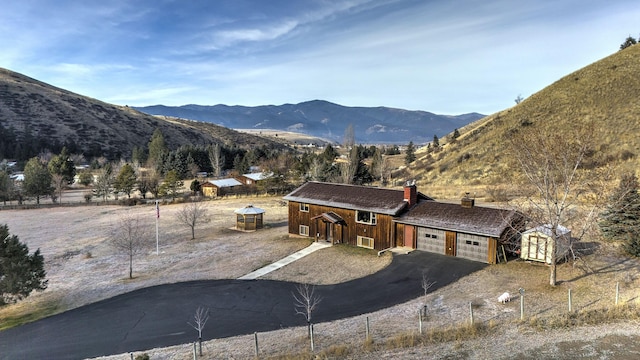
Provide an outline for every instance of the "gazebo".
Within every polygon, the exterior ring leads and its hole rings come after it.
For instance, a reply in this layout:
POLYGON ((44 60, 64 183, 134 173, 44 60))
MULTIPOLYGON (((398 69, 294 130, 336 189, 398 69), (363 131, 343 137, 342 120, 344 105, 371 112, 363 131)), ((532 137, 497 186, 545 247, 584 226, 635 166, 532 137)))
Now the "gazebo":
POLYGON ((249 231, 254 231, 263 227, 263 215, 265 211, 263 209, 255 207, 252 205, 247 205, 246 207, 239 209, 235 210, 236 216, 236 227, 238 230, 249 231))

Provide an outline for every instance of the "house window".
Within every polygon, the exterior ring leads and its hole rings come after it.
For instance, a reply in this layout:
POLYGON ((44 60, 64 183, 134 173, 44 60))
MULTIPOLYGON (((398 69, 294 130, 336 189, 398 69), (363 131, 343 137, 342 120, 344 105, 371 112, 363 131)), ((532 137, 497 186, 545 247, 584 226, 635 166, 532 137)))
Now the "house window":
POLYGON ((309 212, 309 204, 305 203, 300 203, 299 206, 299 210, 303 212, 309 212))
POLYGON ((300 235, 309 236, 309 226, 304 225, 300 225, 299 228, 299 233, 300 235))
POLYGON ((360 236, 357 236, 357 246, 372 249, 374 248, 374 239, 372 238, 360 236))
POLYGON ((376 214, 372 212, 367 211, 363 211, 357 210, 356 213, 356 222, 361 223, 373 225, 377 224, 376 223, 376 214))
POLYGON ((431 238, 436 239, 439 237, 435 234, 430 234, 426 233, 425 236, 427 238, 431 238))

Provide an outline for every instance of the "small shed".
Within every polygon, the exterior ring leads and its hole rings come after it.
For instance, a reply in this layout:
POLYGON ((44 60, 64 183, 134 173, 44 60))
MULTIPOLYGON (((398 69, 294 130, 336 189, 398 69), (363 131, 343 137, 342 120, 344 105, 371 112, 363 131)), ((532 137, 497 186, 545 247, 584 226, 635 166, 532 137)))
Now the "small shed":
POLYGON ((239 209, 235 210, 236 216, 236 228, 240 230, 247 231, 254 231, 263 227, 263 214, 266 212, 262 209, 251 205, 247 205, 246 207, 239 209))
MULTIPOLYGON (((552 253, 553 249, 552 230, 550 224, 546 224, 528 230, 522 233, 521 240, 521 252, 520 256, 522 259, 543 262, 551 264, 552 253)), ((566 255, 569 250, 571 243, 571 231, 562 225, 558 225, 557 232, 559 236, 557 243, 558 248, 557 257, 559 259, 566 255)))
POLYGON ((221 196, 226 194, 231 193, 237 188, 242 186, 243 184, 239 181, 233 178, 228 178, 226 179, 210 180, 205 182, 201 185, 202 191, 204 196, 211 197, 221 196))

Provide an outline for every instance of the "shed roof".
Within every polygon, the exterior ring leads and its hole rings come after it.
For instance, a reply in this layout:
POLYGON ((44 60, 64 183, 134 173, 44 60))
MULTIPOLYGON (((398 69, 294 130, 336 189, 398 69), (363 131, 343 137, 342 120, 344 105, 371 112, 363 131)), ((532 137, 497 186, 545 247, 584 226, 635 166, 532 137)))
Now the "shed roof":
POLYGON ((202 186, 206 186, 207 183, 211 184, 219 188, 230 187, 243 185, 242 183, 237 180, 233 178, 228 178, 226 179, 210 180, 202 186))
MULTIPOLYGON (((397 215, 405 208, 407 203, 404 199, 404 191, 402 190, 363 186, 332 183, 316 182, 307 182, 284 197, 285 200, 339 208, 370 211, 383 214, 393 215, 397 215)), ((424 195, 418 192, 418 198, 422 200, 431 199, 424 195)))
POLYGON ((273 174, 270 172, 259 172, 255 173, 249 173, 241 175, 243 176, 250 179, 254 181, 258 181, 266 179, 272 176, 273 174))
POLYGON ((235 210, 234 213, 244 215, 256 215, 260 214, 265 213, 265 210, 261 209, 262 208, 255 207, 252 205, 247 205, 246 207, 239 209, 235 210))
MULTIPOLYGON (((551 230, 552 226, 549 224, 544 224, 525 231, 522 233, 524 234, 536 233, 535 232, 541 233, 547 236, 551 236, 551 230)), ((561 225, 557 225, 557 234, 561 236, 564 235, 569 234, 571 231, 567 228, 561 225)))
POLYGON ((455 203, 446 203, 434 201, 425 201, 418 204, 396 220, 397 222, 432 228, 498 238, 510 227, 511 223, 519 218, 520 214, 512 210, 475 206, 468 208, 455 203))

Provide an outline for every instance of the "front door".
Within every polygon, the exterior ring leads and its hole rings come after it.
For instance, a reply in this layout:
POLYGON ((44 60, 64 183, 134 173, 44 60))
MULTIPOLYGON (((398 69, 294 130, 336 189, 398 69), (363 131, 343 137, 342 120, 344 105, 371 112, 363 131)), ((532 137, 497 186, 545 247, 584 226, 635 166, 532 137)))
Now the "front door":
POLYGON ((333 243, 333 224, 328 222, 325 222, 326 231, 326 235, 325 239, 330 242, 333 243))
POLYGON ((404 227, 404 246, 407 247, 414 248, 414 226, 405 224, 404 227))
POLYGON ((456 233, 454 232, 447 232, 449 231, 445 232, 445 251, 446 255, 455 256, 456 256, 456 233))

